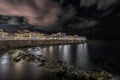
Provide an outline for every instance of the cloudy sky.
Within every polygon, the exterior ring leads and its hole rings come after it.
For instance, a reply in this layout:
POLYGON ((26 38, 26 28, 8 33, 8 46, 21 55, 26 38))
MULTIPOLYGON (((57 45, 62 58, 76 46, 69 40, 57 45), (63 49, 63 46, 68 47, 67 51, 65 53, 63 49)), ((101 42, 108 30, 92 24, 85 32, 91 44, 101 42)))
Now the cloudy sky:
MULTIPOLYGON (((109 21, 110 18, 113 18, 117 16, 120 16, 119 10, 120 6, 120 1, 118 0, 0 0, 0 15, 5 16, 11 16, 13 17, 6 21, 9 24, 20 24, 20 23, 18 19, 13 16, 24 17, 26 21, 27 19, 28 24, 33 25, 38 25, 32 28, 34 29, 50 30, 54 31, 58 30, 63 30, 64 28, 68 28, 76 30, 84 29, 88 28, 92 28, 102 24, 104 24, 105 21, 109 21)), ((25 28, 23 27, 21 26, 21 28, 25 28)), ((1 18, 0 18, 1 20, 3 19, 1 18)))

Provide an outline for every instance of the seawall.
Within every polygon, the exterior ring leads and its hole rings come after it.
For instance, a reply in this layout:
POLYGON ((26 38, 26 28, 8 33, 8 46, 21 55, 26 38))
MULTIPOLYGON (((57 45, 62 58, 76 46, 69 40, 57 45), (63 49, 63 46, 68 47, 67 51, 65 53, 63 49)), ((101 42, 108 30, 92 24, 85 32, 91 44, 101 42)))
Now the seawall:
POLYGON ((5 41, 0 41, 0 50, 5 50, 14 49, 26 47, 30 47, 39 46, 48 45, 52 45, 65 44, 77 44, 84 43, 87 41, 85 40, 3 40, 5 41))

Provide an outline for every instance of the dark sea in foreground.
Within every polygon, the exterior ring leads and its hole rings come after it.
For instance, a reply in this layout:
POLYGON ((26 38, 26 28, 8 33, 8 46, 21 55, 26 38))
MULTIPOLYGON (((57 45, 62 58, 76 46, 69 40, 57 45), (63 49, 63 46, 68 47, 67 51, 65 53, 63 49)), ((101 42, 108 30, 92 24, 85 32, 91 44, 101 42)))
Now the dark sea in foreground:
POLYGON ((113 74, 115 74, 119 75, 120 73, 120 41, 116 41, 102 40, 94 40, 92 41, 88 41, 88 43, 81 44, 65 45, 54 45, 42 47, 42 49, 40 46, 40 50, 35 51, 36 48, 38 48, 39 47, 29 48, 23 49, 19 49, 15 50, 15 54, 13 55, 8 53, 11 51, 5 51, 0 53, 0 80, 11 80, 15 78, 17 79, 15 80, 20 80, 24 79, 29 80, 34 80, 39 78, 39 80, 42 75, 47 74, 43 71, 42 71, 40 67, 37 66, 39 65, 34 62, 30 62, 30 63, 22 61, 18 62, 20 63, 15 63, 10 60, 11 55, 12 56, 16 56, 14 55, 17 54, 21 51, 23 51, 23 52, 27 50, 29 51, 34 50, 33 53, 34 54, 38 54, 46 56, 50 61, 52 65, 52 61, 57 60, 64 61, 68 67, 72 67, 81 69, 82 70, 95 70, 100 69, 104 70, 113 74))

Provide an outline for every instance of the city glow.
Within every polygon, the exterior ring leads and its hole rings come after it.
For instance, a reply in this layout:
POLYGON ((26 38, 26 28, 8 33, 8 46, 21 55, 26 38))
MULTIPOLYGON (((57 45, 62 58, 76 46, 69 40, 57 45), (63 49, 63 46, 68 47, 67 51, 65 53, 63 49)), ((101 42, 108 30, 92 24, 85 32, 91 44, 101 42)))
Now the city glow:
POLYGON ((83 36, 73 35, 67 35, 64 33, 60 33, 48 35, 46 34, 35 32, 31 32, 27 30, 21 31, 22 32, 12 33, 12 34, 8 32, 6 32, 2 30, 0 30, 0 40, 77 40, 75 41, 80 40, 85 40, 87 39, 83 36))

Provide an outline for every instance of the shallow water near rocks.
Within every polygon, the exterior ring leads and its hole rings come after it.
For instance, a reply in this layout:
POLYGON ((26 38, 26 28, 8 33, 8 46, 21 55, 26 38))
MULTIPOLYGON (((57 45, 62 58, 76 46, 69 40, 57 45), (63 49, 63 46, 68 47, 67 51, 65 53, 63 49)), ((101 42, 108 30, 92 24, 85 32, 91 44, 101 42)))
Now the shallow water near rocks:
POLYGON ((17 49, 17 50, 1 52, 0 57, 0 80, 8 80, 6 79, 13 80, 13 79, 20 80, 24 80, 22 79, 29 80, 35 80, 39 79, 43 80, 47 77, 49 79, 51 74, 50 74, 42 69, 44 67, 39 67, 37 63, 33 61, 34 62, 29 62, 22 60, 17 63, 13 62, 11 59, 11 57, 13 57, 23 52, 27 52, 30 54, 38 55, 42 55, 48 58, 49 62, 50 63, 46 66, 52 65, 55 60, 57 60, 64 61, 68 67, 75 67, 76 69, 80 68, 79 69, 87 71, 88 70, 94 70, 101 69, 114 74, 118 74, 119 76, 120 68, 120 63, 117 61, 120 61, 120 41, 89 41, 89 42, 84 44, 64 45, 54 45, 43 47, 38 47, 23 49, 17 49), (15 53, 10 53, 13 52, 15 53))

